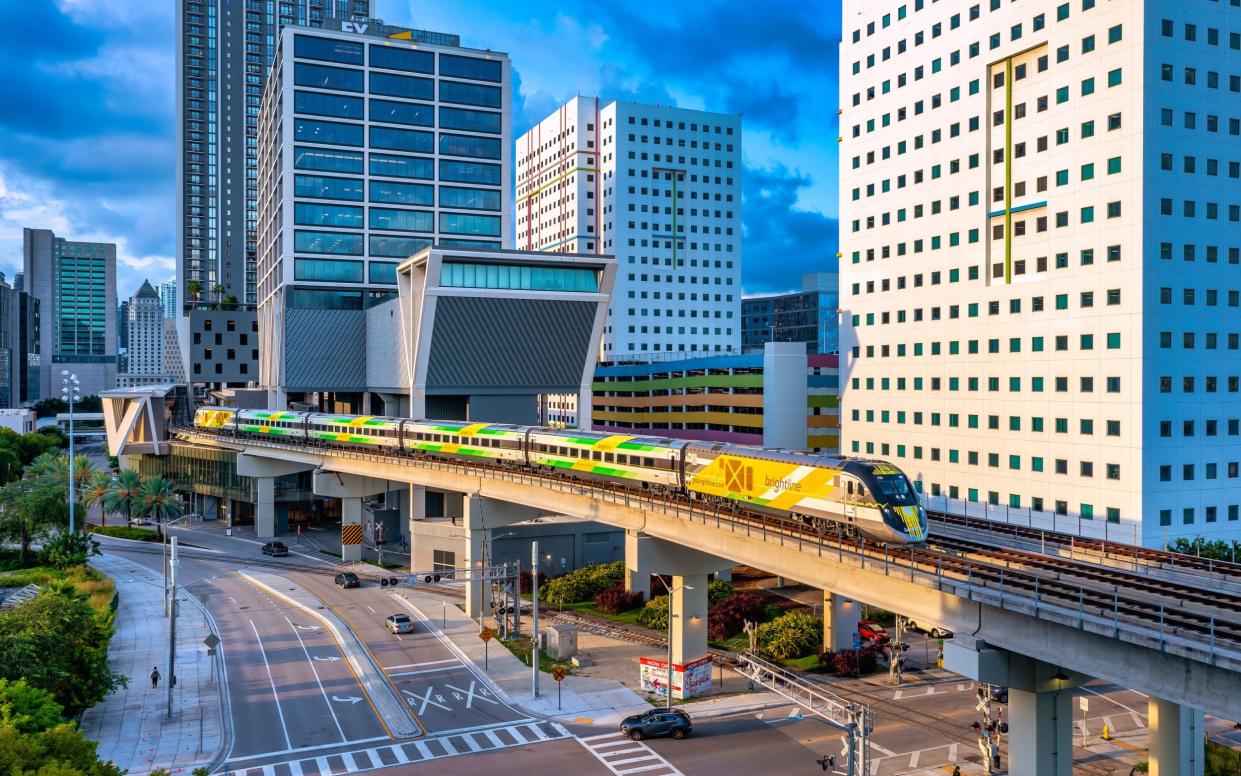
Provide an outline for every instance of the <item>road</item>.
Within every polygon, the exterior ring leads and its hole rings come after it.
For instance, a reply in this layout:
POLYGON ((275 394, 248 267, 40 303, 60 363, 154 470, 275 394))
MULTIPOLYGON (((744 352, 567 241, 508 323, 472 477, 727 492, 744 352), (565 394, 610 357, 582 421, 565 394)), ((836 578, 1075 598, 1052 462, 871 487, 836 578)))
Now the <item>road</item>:
MULTIPOLYGON (((516 772, 656 776, 818 772, 817 759, 841 753, 840 734, 814 718, 804 719, 791 707, 695 723, 695 735, 685 741, 630 742, 612 731, 555 724, 533 718, 499 698, 480 669, 462 658, 431 624, 420 619, 413 634, 390 635, 382 623, 387 615, 402 611, 418 617, 404 599, 373 583, 345 591, 331 582, 338 563, 295 553, 287 559, 263 558, 254 544, 201 529, 180 532, 183 540, 202 547, 183 551, 179 574, 183 592, 206 604, 221 638, 233 732, 225 770, 250 776, 323 776, 419 764, 418 773, 489 774, 502 767, 516 772), (244 580, 236 572, 254 565, 308 591, 357 634, 376 673, 406 701, 422 732, 411 739, 394 740, 334 637, 310 614, 244 580)), ((915 773, 979 759, 968 725, 976 718, 974 683, 956 677, 913 674, 909 683, 893 688, 881 679, 839 684, 835 691, 854 695, 877 710, 872 752, 875 776, 915 773)), ((1090 750, 1076 747, 1076 757, 1109 767, 1091 771, 1125 773, 1145 744, 1145 699, 1136 693, 1100 684, 1088 687, 1090 750), (1104 723, 1123 740, 1110 744, 1097 740, 1104 723)), ((109 541, 106 549, 159 570, 159 547, 109 541)), ((910 633, 915 663, 927 653, 916 635, 910 633)))

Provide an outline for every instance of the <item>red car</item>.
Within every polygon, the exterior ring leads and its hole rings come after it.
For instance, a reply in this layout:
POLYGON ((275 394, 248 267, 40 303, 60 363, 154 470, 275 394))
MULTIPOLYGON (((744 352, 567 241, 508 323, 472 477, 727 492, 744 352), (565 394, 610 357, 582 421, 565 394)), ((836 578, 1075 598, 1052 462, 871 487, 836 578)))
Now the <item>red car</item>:
POLYGON ((887 632, 884 627, 873 621, 863 620, 858 623, 858 633, 863 641, 875 644, 887 644, 890 640, 890 636, 887 632))

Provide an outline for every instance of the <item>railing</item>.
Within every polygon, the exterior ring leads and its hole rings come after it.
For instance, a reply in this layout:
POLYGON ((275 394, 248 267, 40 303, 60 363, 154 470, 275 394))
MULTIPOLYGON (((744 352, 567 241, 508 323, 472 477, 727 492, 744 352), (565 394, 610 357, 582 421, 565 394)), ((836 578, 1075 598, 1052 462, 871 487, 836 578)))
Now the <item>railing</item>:
POLYGON ((1081 536, 1112 542, 1126 542, 1137 545, 1141 545, 1140 523, 1132 521, 1116 523, 1077 515, 1058 514, 1053 511, 1034 510, 1030 508, 1016 508, 1005 505, 954 499, 943 496, 922 496, 925 509, 940 511, 951 515, 968 517, 1054 532, 1069 532, 1081 536))
POLYGON ((802 707, 825 720, 828 724, 846 734, 846 774, 862 776, 870 774, 869 751, 869 735, 873 729, 873 717, 869 709, 826 691, 796 674, 748 653, 736 655, 734 670, 752 681, 802 707))
POLYGON ((895 548, 835 533, 817 532, 798 524, 734 506, 692 502, 671 493, 657 493, 476 461, 446 461, 423 454, 393 455, 334 446, 301 445, 267 439, 237 438, 194 430, 176 430, 184 438, 282 450, 299 449, 318 454, 382 463, 400 463, 453 474, 482 476, 657 512, 697 525, 709 527, 821 557, 833 558, 840 564, 901 579, 945 593, 1084 631, 1216 665, 1241 668, 1241 612, 1213 612, 1183 605, 1173 609, 1153 602, 1157 591, 1067 580, 1059 573, 1039 573, 980 561, 928 548, 909 546, 895 548))

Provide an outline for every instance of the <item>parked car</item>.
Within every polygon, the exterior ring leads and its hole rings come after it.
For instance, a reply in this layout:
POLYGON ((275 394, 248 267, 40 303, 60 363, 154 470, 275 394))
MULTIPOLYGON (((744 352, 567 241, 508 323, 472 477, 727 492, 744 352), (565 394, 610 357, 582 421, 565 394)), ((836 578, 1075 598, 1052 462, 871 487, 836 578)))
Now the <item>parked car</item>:
POLYGON ((1003 704, 1008 704, 1008 687, 990 684, 981 684, 978 689, 978 694, 981 699, 987 697, 996 702, 1003 704))
POLYGON ((865 620, 861 620, 858 624, 858 632, 862 640, 868 642, 881 645, 886 644, 890 641, 890 636, 884 627, 873 621, 865 620))
POLYGON ((262 554, 276 557, 286 557, 288 554, 288 548, 284 543, 277 541, 265 543, 262 548, 262 554))
POLYGON ((906 619, 906 629, 927 634, 931 639, 951 639, 954 635, 952 631, 924 622, 919 622, 912 619, 906 619))
POLYGON ((134 517, 129 520, 131 525, 140 526, 152 525, 152 523, 143 517, 134 517))
POLYGON ((360 587, 360 579, 354 572, 344 572, 336 575, 334 579, 335 584, 344 589, 360 587))
POLYGON ((390 633, 394 634, 411 633, 414 631, 414 623, 408 615, 399 613, 386 617, 385 624, 390 633))
POLYGON ((670 736, 681 740, 692 733, 692 721, 685 711, 664 708, 652 710, 643 714, 633 715, 623 720, 620 725, 620 733, 635 741, 640 741, 647 737, 670 736))

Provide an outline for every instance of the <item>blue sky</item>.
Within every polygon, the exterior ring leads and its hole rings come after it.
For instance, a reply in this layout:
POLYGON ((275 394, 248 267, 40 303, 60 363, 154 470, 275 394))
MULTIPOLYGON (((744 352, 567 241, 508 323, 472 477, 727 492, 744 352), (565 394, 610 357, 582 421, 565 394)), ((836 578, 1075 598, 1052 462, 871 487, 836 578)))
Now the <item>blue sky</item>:
MULTIPOLYGON (((637 100, 744 115, 743 283, 748 293, 798 288, 801 273, 830 268, 837 246, 836 136, 838 3, 770 0, 762 4, 702 0, 692 3, 635 1, 627 3, 457 1, 372 0, 374 13, 387 22, 460 34, 464 45, 506 51, 512 59, 518 88, 513 103, 517 135, 573 94, 637 100)), ((51 228, 65 237, 117 242, 119 263, 118 294, 128 297, 146 277, 156 283, 175 276, 174 0, 0 0, 0 159, 0 269, 10 278, 20 266, 22 226, 51 228)))

